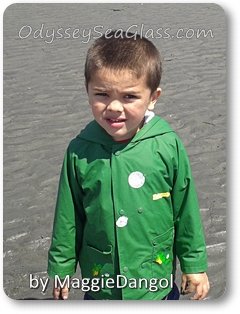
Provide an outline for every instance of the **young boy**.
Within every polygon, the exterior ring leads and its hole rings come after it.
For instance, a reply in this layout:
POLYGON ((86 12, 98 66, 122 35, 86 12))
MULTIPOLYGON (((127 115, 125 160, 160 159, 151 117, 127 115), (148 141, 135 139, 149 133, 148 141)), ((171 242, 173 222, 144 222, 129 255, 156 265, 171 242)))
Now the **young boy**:
MULTIPOLYGON (((53 230, 52 243, 49 251, 48 276, 63 278, 74 275, 79 261, 83 280, 90 280, 92 287, 86 295, 84 299, 150 299, 154 300, 179 298, 178 290, 173 282, 176 265, 176 256, 179 260, 182 273, 182 293, 195 292, 193 299, 204 299, 209 291, 208 277, 205 272, 207 268, 206 249, 196 193, 187 155, 181 141, 165 120, 153 114, 153 109, 161 93, 159 86, 162 70, 159 52, 151 42, 135 34, 114 31, 96 40, 88 52, 85 67, 86 87, 92 112, 95 119, 71 142, 66 152, 61 174, 53 230), (99 282, 99 291, 93 289, 95 282, 99 282)), ((64 287, 54 286, 53 293, 55 299, 67 299, 69 288, 66 283, 64 287)))

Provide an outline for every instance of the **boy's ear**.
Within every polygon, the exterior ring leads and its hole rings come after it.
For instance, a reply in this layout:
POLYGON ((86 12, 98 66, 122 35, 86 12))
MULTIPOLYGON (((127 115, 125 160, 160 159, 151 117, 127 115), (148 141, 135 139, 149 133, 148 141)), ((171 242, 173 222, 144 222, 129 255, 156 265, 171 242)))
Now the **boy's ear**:
POLYGON ((85 79, 85 85, 86 91, 88 94, 88 84, 85 79))
POLYGON ((162 91, 160 87, 156 89, 151 95, 151 100, 148 107, 149 110, 153 110, 158 99, 161 95, 162 91))

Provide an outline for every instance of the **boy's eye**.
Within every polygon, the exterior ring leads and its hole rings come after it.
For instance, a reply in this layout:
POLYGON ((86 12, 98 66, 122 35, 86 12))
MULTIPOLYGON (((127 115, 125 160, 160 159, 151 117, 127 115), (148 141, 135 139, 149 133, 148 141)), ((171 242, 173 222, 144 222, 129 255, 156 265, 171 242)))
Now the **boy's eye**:
POLYGON ((100 96, 104 97, 108 96, 107 93, 103 92, 100 92, 95 94, 96 96, 100 96))
POLYGON ((129 94, 124 97, 127 99, 135 99, 139 98, 135 95, 129 94))

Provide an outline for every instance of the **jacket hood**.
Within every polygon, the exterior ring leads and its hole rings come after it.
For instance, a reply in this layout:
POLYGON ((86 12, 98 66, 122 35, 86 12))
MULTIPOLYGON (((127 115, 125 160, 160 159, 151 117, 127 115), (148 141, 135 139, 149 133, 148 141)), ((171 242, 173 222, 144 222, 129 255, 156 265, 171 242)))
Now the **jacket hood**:
MULTIPOLYGON (((167 121, 158 116, 154 116, 149 122, 145 124, 139 132, 134 136, 130 142, 133 143, 157 136, 170 132, 174 132, 169 125, 167 121)), ((77 138, 83 139, 87 141, 105 145, 111 145, 116 143, 110 135, 94 120, 88 124, 80 133, 77 138)))

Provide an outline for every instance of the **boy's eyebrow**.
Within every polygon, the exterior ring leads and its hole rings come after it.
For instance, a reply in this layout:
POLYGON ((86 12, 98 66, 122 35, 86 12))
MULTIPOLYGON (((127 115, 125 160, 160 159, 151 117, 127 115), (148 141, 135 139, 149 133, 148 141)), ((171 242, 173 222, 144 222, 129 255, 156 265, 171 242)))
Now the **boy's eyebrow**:
POLYGON ((122 92, 122 93, 127 94, 132 94, 136 95, 142 93, 140 91, 136 90, 137 91, 131 90, 125 90, 123 91, 122 92))
MULTIPOLYGON (((125 93, 132 94, 138 94, 142 92, 138 90, 134 90, 134 86, 133 88, 127 88, 119 92, 123 93, 127 94, 125 93)), ((96 91, 107 91, 110 90, 106 87, 94 87, 93 90, 96 91)))
POLYGON ((103 87, 95 87, 92 89, 99 91, 107 90, 107 88, 103 87))

